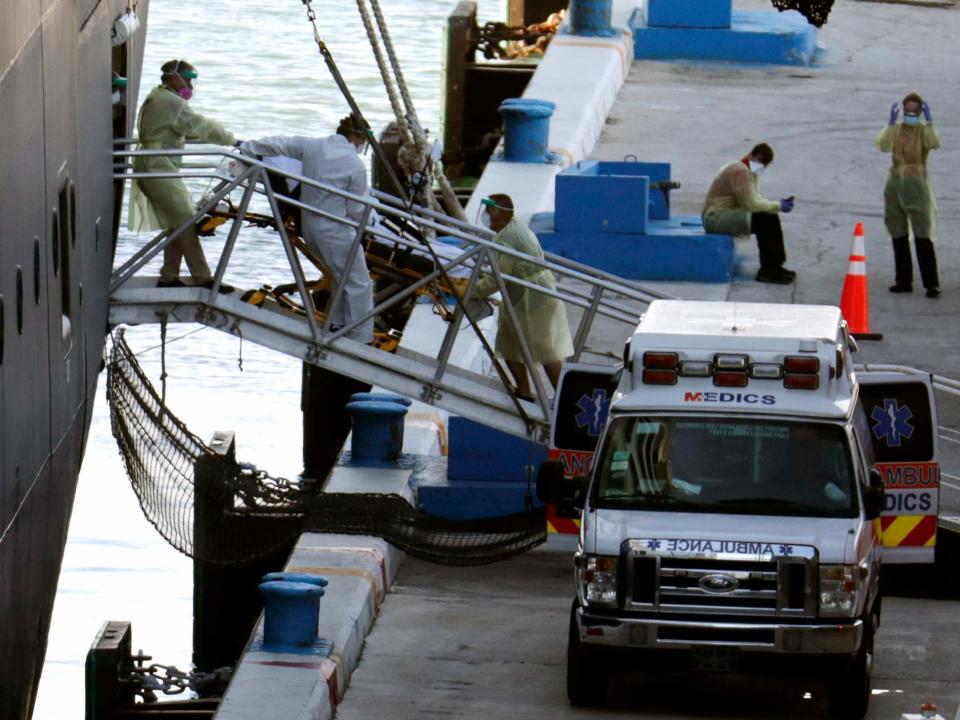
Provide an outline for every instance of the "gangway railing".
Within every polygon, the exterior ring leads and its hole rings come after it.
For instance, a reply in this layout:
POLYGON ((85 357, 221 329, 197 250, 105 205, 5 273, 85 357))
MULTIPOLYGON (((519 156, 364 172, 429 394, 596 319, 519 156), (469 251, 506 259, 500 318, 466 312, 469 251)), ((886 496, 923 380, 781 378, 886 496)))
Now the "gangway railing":
POLYGON ((494 233, 377 191, 360 196, 298 174, 287 172, 231 150, 193 146, 180 150, 127 149, 123 140, 114 154, 116 179, 165 178, 205 181, 209 184, 194 216, 171 231, 160 232, 113 270, 110 283, 110 323, 198 322, 311 363, 426 402, 503 431, 545 442, 549 436, 550 402, 506 287, 513 284, 555 298, 579 318, 573 335, 574 360, 579 360, 598 321, 622 330, 624 340, 631 334, 643 306, 664 294, 555 255, 531 256, 494 243, 494 233), (432 260, 432 269, 373 306, 372 311, 339 327, 331 324, 332 309, 344 300, 344 288, 332 272, 323 272, 333 282, 326 308, 317 308, 295 242, 280 210, 280 203, 349 227, 354 233, 350 262, 361 252, 365 237, 432 260), (255 197, 266 200, 269 217, 279 236, 278 252, 283 252, 304 313, 269 312, 241 300, 239 293, 219 293, 232 258, 244 247, 239 237, 255 197), (351 338, 351 334, 366 322, 396 308, 427 287, 442 288, 456 303, 436 354, 429 356, 401 347, 391 354, 351 338), (232 222, 209 287, 156 287, 156 278, 142 275, 143 268, 169 245, 212 213, 223 213, 224 204, 232 222), (533 381, 534 401, 518 398, 470 312, 473 289, 481 275, 494 277, 506 326, 513 331, 533 381), (275 190, 268 176, 295 181, 344 198, 363 210, 360 220, 334 215, 275 190), (493 377, 451 364, 451 352, 465 321, 479 336, 499 377, 493 377), (544 287, 506 272, 502 266, 508 257, 554 273, 559 281, 555 289, 544 287), (151 156, 176 156, 182 164, 177 172, 135 172, 131 159, 151 156), (451 253, 448 246, 429 242, 431 235, 457 239, 459 247, 451 253), (385 217, 397 227, 416 227, 419 235, 393 231, 382 222, 385 217))

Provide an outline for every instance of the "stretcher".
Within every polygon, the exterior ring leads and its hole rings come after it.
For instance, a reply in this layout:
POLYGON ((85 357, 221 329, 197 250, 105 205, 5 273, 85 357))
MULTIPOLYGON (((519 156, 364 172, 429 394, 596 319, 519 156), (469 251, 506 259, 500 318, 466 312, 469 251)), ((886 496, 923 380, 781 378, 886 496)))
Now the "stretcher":
MULTIPOLYGON (((412 285, 437 269, 437 264, 430 252, 442 261, 454 259, 463 249, 442 243, 431 243, 430 248, 415 227, 403 226, 379 217, 375 220, 379 235, 368 231, 361 242, 368 269, 375 285, 374 305, 412 285), (391 244, 382 234, 390 234, 397 238, 397 242, 391 244), (422 243, 422 247, 414 247, 400 240, 422 243)), ((443 274, 439 278, 416 289, 410 302, 386 315, 375 318, 373 346, 391 353, 399 344, 404 325, 414 302, 419 298, 431 302, 436 313, 448 321, 452 321, 451 296, 463 297, 471 267, 464 265, 443 274)), ((294 246, 320 274, 319 278, 306 281, 307 290, 312 294, 315 308, 326 308, 332 296, 332 275, 321 258, 303 241, 295 213, 284 212, 284 229, 294 246)), ((258 307, 305 316, 307 312, 298 298, 298 288, 294 282, 275 286, 263 284, 258 289, 246 291, 241 299, 258 307)), ((236 220, 238 213, 234 207, 212 209, 197 226, 198 235, 204 236, 215 235, 216 228, 230 220, 236 220)), ((277 229, 277 223, 273 216, 254 212, 245 212, 242 220, 252 226, 277 229)), ((317 309, 315 319, 322 324, 326 319, 325 311, 317 309)))

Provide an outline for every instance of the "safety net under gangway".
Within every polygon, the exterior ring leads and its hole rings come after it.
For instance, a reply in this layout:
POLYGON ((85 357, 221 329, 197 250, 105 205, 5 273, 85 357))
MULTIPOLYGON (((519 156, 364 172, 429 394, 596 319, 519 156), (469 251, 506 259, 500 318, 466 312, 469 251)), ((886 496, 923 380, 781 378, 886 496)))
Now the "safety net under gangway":
POLYGON ((121 331, 115 332, 108 373, 108 393, 112 428, 144 515, 171 545, 192 558, 219 564, 239 564, 264 555, 308 531, 379 536, 412 556, 445 565, 477 565, 501 560, 529 550, 546 540, 546 517, 542 508, 495 518, 451 521, 420 512, 398 494, 332 493, 266 474, 213 451, 169 411, 137 362, 121 331))

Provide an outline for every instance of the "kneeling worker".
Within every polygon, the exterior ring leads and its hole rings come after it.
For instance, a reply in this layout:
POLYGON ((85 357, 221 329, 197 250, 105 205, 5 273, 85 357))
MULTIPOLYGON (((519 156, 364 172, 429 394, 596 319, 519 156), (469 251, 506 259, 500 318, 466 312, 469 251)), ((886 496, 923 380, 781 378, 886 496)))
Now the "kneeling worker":
MULTIPOLYGON (((509 299, 516 313, 519 329, 534 362, 542 364, 553 387, 558 385, 563 360, 574 352, 564 305, 561 301, 550 295, 506 281, 506 287, 509 299)), ((483 200, 483 223, 497 233, 494 243, 542 259, 543 253, 536 235, 514 216, 514 206, 511 198, 504 194, 494 194, 483 200)), ((516 383, 517 395, 525 399, 533 399, 527 369, 518 336, 509 322, 506 311, 501 308, 495 345, 496 354, 503 357, 516 383)), ((549 269, 507 254, 498 254, 497 261, 501 272, 550 290, 556 290, 556 279, 549 269)), ((486 297, 498 291, 496 280, 491 274, 478 279, 471 296, 478 298, 486 297)))
POLYGON ((773 160, 774 154, 772 148, 764 142, 755 146, 750 153, 739 160, 724 165, 712 182, 703 206, 702 221, 706 232, 738 236, 754 234, 757 238, 760 260, 760 268, 756 276, 756 281, 783 284, 788 284, 794 280, 796 273, 783 267, 786 257, 782 229, 778 213, 789 213, 794 207, 793 197, 775 201, 765 199, 758 192, 759 176, 773 160))

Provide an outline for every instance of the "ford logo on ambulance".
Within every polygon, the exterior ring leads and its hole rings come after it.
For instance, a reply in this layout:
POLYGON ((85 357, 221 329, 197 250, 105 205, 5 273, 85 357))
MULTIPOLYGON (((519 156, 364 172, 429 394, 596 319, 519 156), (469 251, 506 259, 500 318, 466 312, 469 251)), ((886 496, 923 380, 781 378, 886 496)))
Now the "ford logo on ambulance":
POLYGON ((739 584, 736 578, 723 574, 710 574, 701 577, 698 583, 701 589, 709 593, 728 593, 737 589, 739 584))

